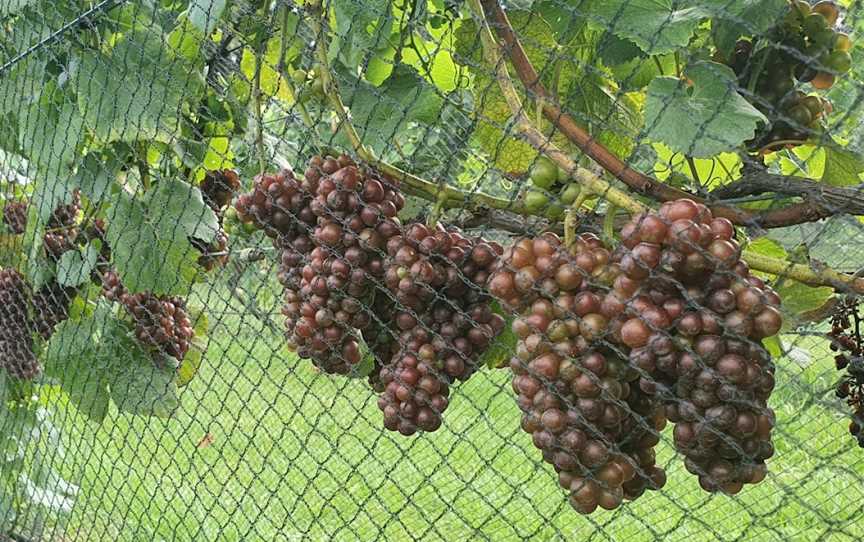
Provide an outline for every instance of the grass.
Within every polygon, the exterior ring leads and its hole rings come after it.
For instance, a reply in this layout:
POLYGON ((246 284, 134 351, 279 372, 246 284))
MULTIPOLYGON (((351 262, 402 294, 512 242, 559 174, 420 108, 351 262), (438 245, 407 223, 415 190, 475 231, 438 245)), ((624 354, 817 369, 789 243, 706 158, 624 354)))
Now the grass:
MULTIPOLYGON (((864 537, 864 522, 859 522, 864 494, 864 454, 846 433, 846 412, 828 390, 836 376, 825 358, 805 366, 785 358, 778 362, 778 389, 770 402, 777 413, 776 450, 767 480, 734 498, 703 493, 670 447, 671 429, 667 428, 657 454, 669 473, 667 486, 617 510, 583 517, 570 510, 551 468, 541 462, 527 435, 518 430, 518 413, 505 371, 487 371, 457 388, 440 431, 407 439, 383 430, 375 399, 364 382, 322 376, 284 350, 280 337, 229 304, 211 333, 210 351, 196 379, 183 391, 181 412, 172 420, 144 419, 112 411, 101 427, 86 421, 72 410, 57 413, 69 450, 62 470, 83 487, 61 540, 263 540, 526 540, 857 540, 864 537)), ((814 353, 827 353, 826 344, 809 339, 814 353)), ((210 298, 211 307, 223 300, 210 298)))

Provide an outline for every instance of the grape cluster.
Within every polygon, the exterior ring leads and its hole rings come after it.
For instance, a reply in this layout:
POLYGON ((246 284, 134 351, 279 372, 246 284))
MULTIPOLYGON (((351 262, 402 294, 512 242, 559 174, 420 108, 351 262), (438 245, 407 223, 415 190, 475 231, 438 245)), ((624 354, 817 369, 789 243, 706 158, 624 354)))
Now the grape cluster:
POLYGON ((743 263, 730 221, 714 217, 705 206, 684 199, 664 204, 658 212, 637 216, 621 230, 623 245, 612 257, 622 272, 602 303, 609 306, 630 308, 617 334, 630 350, 630 364, 641 371, 640 388, 665 400, 667 418, 675 424, 674 437, 676 448, 685 456, 687 469, 698 476, 703 489, 736 494, 744 483, 759 483, 767 473, 764 461, 774 454, 770 437, 775 415, 766 403, 774 387, 774 365, 759 340, 775 335, 782 325, 779 296, 743 263))
POLYGON ((864 340, 861 333, 862 317, 859 311, 859 299, 850 297, 841 301, 835 309, 831 319, 832 328, 828 335, 831 342, 830 349, 835 352, 835 363, 838 371, 846 371, 837 385, 836 392, 837 397, 846 401, 853 411, 853 416, 849 428, 850 432, 856 440, 859 446, 864 448, 864 432, 862 428, 864 424, 864 340))
POLYGON ((240 182, 239 177, 235 171, 227 169, 206 172, 205 177, 201 183, 200 187, 204 200, 217 214, 221 213, 223 209, 229 205, 234 195, 240 188, 240 182))
POLYGON ((32 297, 33 319, 34 330, 45 340, 49 340, 57 325, 68 319, 70 302, 77 295, 77 288, 62 286, 53 280, 35 292, 32 297))
POLYGON ((150 348, 159 355, 157 359, 164 360, 168 357, 174 358, 178 363, 182 361, 187 353, 194 335, 194 330, 184 299, 174 296, 158 296, 150 292, 129 293, 122 284, 116 271, 110 270, 103 274, 102 294, 107 300, 120 302, 134 321, 135 328, 134 333, 137 340, 143 345, 150 348))
POLYGON ((511 326, 518 339, 515 355, 511 360, 512 382, 522 416, 522 429, 531 434, 535 446, 541 450, 544 459, 558 471, 560 485, 569 492, 571 505, 579 512, 587 514, 599 508, 612 509, 620 505, 623 499, 636 499, 647 489, 658 489, 665 484, 665 471, 655 464, 654 447, 666 422, 661 401, 639 387, 639 373, 627 363, 625 350, 617 343, 614 321, 620 321, 625 308, 604 305, 604 292, 622 272, 612 264, 610 251, 592 234, 582 234, 568 251, 555 234, 545 234, 539 237, 522 239, 506 250, 498 268, 489 281, 489 290, 519 316, 511 326))
POLYGON ((6 225, 13 234, 22 234, 26 231, 27 217, 27 208, 28 204, 27 200, 16 201, 12 200, 5 202, 3 210, 3 220, 6 225))
POLYGON ((199 265, 207 271, 211 271, 215 268, 223 266, 228 262, 228 235, 223 225, 225 207, 229 205, 235 193, 240 187, 239 177, 235 171, 227 169, 223 170, 208 171, 200 186, 205 203, 215 212, 219 222, 219 228, 213 241, 208 243, 198 238, 190 238, 191 245, 201 253, 197 261, 199 265))
POLYGON ((753 105, 771 118, 773 122, 759 133, 748 145, 753 149, 775 149, 770 145, 776 142, 805 140, 820 125, 820 121, 832 111, 831 103, 820 96, 807 94, 795 88, 809 82, 816 90, 825 90, 832 86, 837 75, 849 72, 852 60, 850 54, 852 43, 849 36, 835 29, 839 16, 839 9, 834 2, 822 1, 812 6, 807 1, 797 0, 790 3, 786 16, 769 37, 774 46, 755 51, 751 40, 739 40, 727 62, 736 74, 741 88, 748 88, 752 78, 757 76, 753 105), (761 68, 760 74, 752 71, 761 68))
POLYGON ((28 313, 29 297, 29 289, 25 280, 16 270, 0 268, 0 366, 12 377, 28 380, 35 378, 40 372, 41 368, 34 353, 31 334, 32 324, 28 313))
POLYGON ((433 229, 421 224, 412 224, 400 235, 393 236, 387 243, 384 283, 396 303, 392 327, 400 348, 392 359, 381 368, 380 379, 384 389, 377 404, 384 414, 384 426, 408 436, 417 431, 435 431, 441 424, 441 415, 448 405, 449 386, 456 380, 467 380, 476 370, 479 357, 503 328, 505 319, 491 310, 491 300, 484 287, 493 266, 502 252, 500 245, 479 239, 471 239, 440 224, 433 229))

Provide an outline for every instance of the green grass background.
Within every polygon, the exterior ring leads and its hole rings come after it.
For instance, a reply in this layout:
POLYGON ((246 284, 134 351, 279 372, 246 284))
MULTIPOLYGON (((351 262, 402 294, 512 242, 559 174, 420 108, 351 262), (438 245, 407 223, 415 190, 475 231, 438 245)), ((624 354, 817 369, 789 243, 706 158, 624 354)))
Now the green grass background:
MULTIPOLYGON (((55 538, 66 541, 117 540, 309 540, 314 541, 347 540, 699 540, 858 540, 864 537, 864 521, 859 520, 864 504, 864 454, 847 433, 848 413, 830 389, 836 377, 825 340, 795 336, 786 337, 788 343, 806 347, 817 354, 809 364, 787 358, 778 360, 778 387, 770 402, 777 414, 776 450, 766 481, 733 497, 705 494, 671 449, 671 425, 658 449, 659 462, 667 467, 668 483, 661 492, 652 492, 614 512, 599 511, 586 518, 571 510, 553 472, 518 427, 518 414, 506 371, 485 371, 456 389, 443 426, 437 433, 406 438, 383 430, 375 399, 365 382, 319 375, 283 348, 281 336, 265 327, 217 287, 199 299, 214 311, 208 354, 195 380, 182 391, 182 409, 174 420, 148 419, 119 413, 114 407, 102 426, 89 422, 71 407, 58 410, 55 418, 68 449, 60 470, 82 488, 67 524, 55 531, 55 538), (213 436, 211 445, 198 447, 205 434, 213 436)), ((262 294, 265 311, 276 306, 272 294, 262 294)))

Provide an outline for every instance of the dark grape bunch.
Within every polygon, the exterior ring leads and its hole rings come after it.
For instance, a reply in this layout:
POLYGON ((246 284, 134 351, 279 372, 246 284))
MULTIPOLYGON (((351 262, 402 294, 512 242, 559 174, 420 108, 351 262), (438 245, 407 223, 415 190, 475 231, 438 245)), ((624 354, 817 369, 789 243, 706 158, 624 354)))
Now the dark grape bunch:
POLYGON ((859 298, 850 297, 841 301, 834 311, 831 322, 832 329, 828 336, 831 341, 830 349, 835 352, 835 363, 838 371, 845 371, 836 388, 836 394, 838 398, 845 399, 847 403, 853 410, 852 420, 849 427, 850 432, 855 438, 859 446, 864 448, 864 432, 862 428, 864 424, 864 340, 861 333, 862 317, 859 311, 859 298))
POLYGON ((200 188, 205 202, 219 215, 230 203, 235 194, 240 188, 240 182, 238 174, 234 170, 225 169, 221 170, 207 171, 204 178, 201 183, 200 188))
POLYGON ((675 424, 674 437, 676 448, 685 456, 687 469, 698 476, 704 490, 737 493, 745 483, 759 483, 767 473, 764 461, 774 454, 770 436, 775 414, 766 404, 774 387, 774 365, 759 340, 775 335, 782 325, 778 295, 760 279, 751 275, 735 241, 733 224, 722 218, 714 218, 705 206, 684 199, 664 204, 658 212, 636 217, 621 230, 623 245, 612 257, 622 272, 602 303, 607 307, 630 307, 630 313, 618 332, 621 341, 630 349, 630 364, 640 370, 640 388, 665 400, 667 418, 675 424))
POLYGON ((422 224, 411 224, 402 235, 393 236, 388 242, 384 282, 396 305, 392 331, 399 346, 393 358, 381 368, 379 377, 383 388, 378 404, 384 415, 384 426, 408 436, 419 430, 430 432, 440 427, 442 414, 448 404, 449 387, 455 380, 466 380, 476 371, 479 358, 505 325, 503 317, 493 313, 485 286, 492 268, 503 250, 498 244, 469 238, 440 224, 431 229, 422 224))
POLYGON ((26 199, 21 201, 11 200, 6 202, 3 209, 3 220, 6 225, 13 234, 22 234, 26 231, 27 217, 27 209, 28 203, 26 199))
POLYGON ((523 238, 507 249, 489 283, 490 291, 520 315, 511 326, 518 339, 515 355, 511 361, 512 383, 522 415, 521 429, 529 433, 544 459, 556 469, 561 487, 569 492, 571 506, 581 513, 588 514, 599 508, 614 509, 625 499, 636 499, 648 489, 660 489, 666 482, 665 470, 655 464, 654 447, 666 422, 662 405, 658 399, 640 388, 639 373, 621 356, 624 352, 616 342, 614 321, 620 321, 625 310, 623 306, 610 307, 604 304, 604 292, 621 272, 611 263, 611 254, 595 235, 583 234, 568 251, 556 235, 548 233, 536 238, 523 238))
POLYGON ((77 288, 62 286, 53 280, 32 294, 32 318, 35 331, 45 340, 50 339, 57 325, 68 319, 71 300, 77 295, 77 288))
POLYGON ((749 144, 751 149, 776 150, 774 143, 781 142, 791 145, 796 141, 805 140, 820 127, 821 120, 832 111, 831 103, 818 95, 809 95, 797 88, 808 82, 815 90, 826 90, 834 84, 836 77, 850 71, 852 60, 850 53, 853 46, 849 36, 836 28, 840 13, 837 3, 830 1, 821 1, 812 6, 804 0, 790 2, 785 18, 768 37, 775 46, 764 48, 754 52, 754 43, 749 40, 739 40, 733 53, 726 61, 738 77, 741 88, 748 89, 752 78, 756 77, 755 95, 746 94, 755 107, 772 119, 772 123, 760 132, 749 144), (757 74, 753 72, 761 66, 763 70, 757 74))
POLYGON ((183 299, 175 296, 158 296, 150 292, 128 293, 122 284, 118 275, 113 271, 107 271, 103 276, 102 294, 107 300, 121 303, 132 318, 135 326, 134 335, 139 342, 161 356, 157 359, 163 360, 166 356, 176 359, 178 367, 184 358, 190 347, 194 332, 190 316, 186 310, 186 304, 183 299))
POLYGON ((229 261, 228 248, 229 237, 223 226, 225 209, 230 203, 235 193, 240 187, 240 181, 236 171, 226 169, 224 170, 208 171, 200 186, 205 203, 215 212, 219 222, 219 229, 216 233, 216 238, 209 243, 197 238, 190 238, 191 245, 201 253, 197 261, 199 265, 207 271, 211 271, 215 268, 223 266, 229 261))
POLYGON ((316 366, 329 373, 346 374, 361 361, 360 350, 361 335, 377 316, 370 311, 383 276, 386 241, 400 232, 401 224, 396 215, 404 205, 404 198, 394 185, 367 168, 361 167, 344 155, 337 158, 316 156, 311 159, 297 190, 303 196, 302 205, 289 209, 292 229, 280 231, 283 249, 279 279, 285 288, 284 314, 288 342, 296 348, 300 357, 311 359, 316 366))
POLYGON ((11 377, 27 380, 33 379, 41 372, 41 368, 34 352, 31 334, 32 326, 28 310, 29 300, 29 288, 23 276, 14 269, 0 268, 0 365, 11 377))

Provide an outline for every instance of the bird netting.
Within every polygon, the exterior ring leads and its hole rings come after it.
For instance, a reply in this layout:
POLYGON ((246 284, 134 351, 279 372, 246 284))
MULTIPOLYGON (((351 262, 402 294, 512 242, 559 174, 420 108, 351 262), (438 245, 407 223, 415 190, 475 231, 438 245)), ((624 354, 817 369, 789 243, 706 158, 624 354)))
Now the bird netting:
POLYGON ((864 345, 858 296, 864 293, 864 142, 861 2, 784 0, 428 0, 188 0, 166 1, 0 0, 0 541, 179 540, 558 540, 857 540, 864 536, 864 345))

